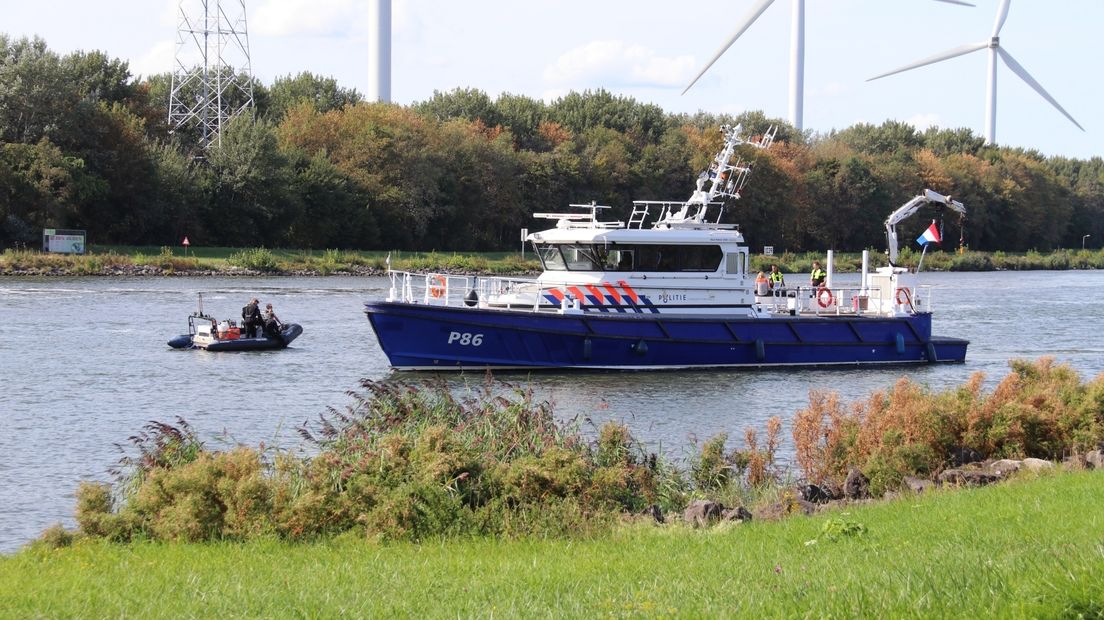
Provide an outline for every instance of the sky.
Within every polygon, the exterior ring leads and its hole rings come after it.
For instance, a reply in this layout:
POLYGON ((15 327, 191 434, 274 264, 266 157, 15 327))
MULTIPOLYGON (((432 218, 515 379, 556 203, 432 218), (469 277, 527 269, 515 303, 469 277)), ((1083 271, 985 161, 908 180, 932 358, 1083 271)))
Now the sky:
MULTIPOLYGON (((676 112, 738 113, 758 109, 772 117, 787 118, 791 0, 776 0, 688 93, 680 93, 751 8, 754 0, 475 0, 393 0, 392 101, 407 105, 456 88, 475 88, 495 97, 505 91, 550 101, 567 92, 601 88, 676 112)), ((983 136, 987 55, 985 50, 872 82, 867 78, 960 45, 988 40, 1000 0, 975 0, 972 8, 928 0, 806 0, 804 129, 823 133, 861 122, 877 124, 890 119, 924 127, 968 128, 983 136)), ((1104 56, 1100 25, 1104 23, 1104 0, 1013 0, 1000 43, 1086 130, 1079 130, 1006 67, 998 68, 997 143, 1077 158, 1104 156, 1104 124, 1093 115, 1104 95, 1099 69, 1104 56)), ((0 31, 15 37, 39 35, 58 53, 97 49, 130 62, 132 74, 147 75, 173 69, 180 0, 0 0, 0 31)), ((253 74, 264 83, 303 71, 336 78, 340 85, 367 93, 368 0, 245 0, 253 74)))

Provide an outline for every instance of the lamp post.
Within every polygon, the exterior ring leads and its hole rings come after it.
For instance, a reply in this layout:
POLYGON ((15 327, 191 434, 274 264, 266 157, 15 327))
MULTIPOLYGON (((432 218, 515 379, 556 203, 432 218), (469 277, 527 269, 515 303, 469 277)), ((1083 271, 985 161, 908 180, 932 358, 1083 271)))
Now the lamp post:
POLYGON ((1086 239, 1090 237, 1092 235, 1088 234, 1084 234, 1082 238, 1082 250, 1086 249, 1085 248, 1085 245, 1086 239))

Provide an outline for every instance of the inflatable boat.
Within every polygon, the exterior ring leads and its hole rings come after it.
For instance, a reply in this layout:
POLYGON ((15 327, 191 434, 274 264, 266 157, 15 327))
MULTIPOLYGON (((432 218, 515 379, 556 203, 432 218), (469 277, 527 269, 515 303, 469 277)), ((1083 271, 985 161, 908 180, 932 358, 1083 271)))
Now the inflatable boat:
POLYGON ((294 323, 281 323, 277 331, 267 332, 264 328, 258 327, 258 335, 254 337, 245 336, 242 329, 232 320, 218 321, 213 317, 202 312, 202 298, 199 310, 188 317, 189 332, 171 339, 167 344, 174 349, 204 349, 210 351, 250 351, 284 349, 302 333, 302 326, 294 323))

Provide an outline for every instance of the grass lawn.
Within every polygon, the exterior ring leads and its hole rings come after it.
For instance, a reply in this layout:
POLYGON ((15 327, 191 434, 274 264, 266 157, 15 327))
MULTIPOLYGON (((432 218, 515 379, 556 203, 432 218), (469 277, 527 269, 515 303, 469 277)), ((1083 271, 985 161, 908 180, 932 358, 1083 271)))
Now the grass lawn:
MULTIPOLYGON (((357 256, 366 259, 384 259, 390 252, 393 260, 457 255, 462 256, 482 257, 488 260, 500 260, 520 255, 520 251, 506 252, 449 252, 377 251, 341 250, 342 255, 357 256)), ((102 254, 113 252, 118 255, 129 256, 141 255, 156 256, 161 253, 161 246, 99 245, 89 245, 89 252, 102 254)), ((206 247, 190 246, 187 251, 187 256, 215 260, 226 260, 233 254, 249 248, 233 247, 206 247)), ((279 260, 293 262, 312 257, 323 257, 328 250, 292 249, 284 249, 270 248, 269 251, 279 260)), ((175 246, 170 248, 174 256, 185 257, 184 246, 175 246)), ((527 258, 533 258, 531 251, 526 251, 527 258)))
POLYGON ((277 541, 188 545, 84 543, 58 550, 28 550, 0 560, 0 615, 7 617, 240 617, 455 617, 704 617, 1104 617, 1104 520, 1098 508, 1104 472, 1086 472, 1020 480, 988 488, 937 493, 773 523, 755 522, 696 531, 680 526, 633 525, 594 540, 470 540, 409 544, 377 544, 349 539, 297 545, 277 541), (826 523, 839 529, 863 529, 864 533, 832 539, 824 533, 826 523))

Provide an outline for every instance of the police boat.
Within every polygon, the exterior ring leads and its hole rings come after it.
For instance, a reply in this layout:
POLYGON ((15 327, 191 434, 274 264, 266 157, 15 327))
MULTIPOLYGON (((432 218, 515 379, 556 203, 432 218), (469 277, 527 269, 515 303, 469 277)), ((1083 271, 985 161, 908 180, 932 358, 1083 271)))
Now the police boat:
POLYGON ((919 284, 916 274, 896 265, 896 223, 926 204, 966 212, 961 204, 929 189, 895 211, 886 224, 891 253, 889 266, 870 271, 865 252, 861 282, 856 286, 835 286, 830 251, 824 285, 768 288, 749 269, 749 249, 738 226, 720 222, 725 198, 737 199, 752 168, 734 157, 739 147, 767 149, 776 135, 773 127, 756 141, 743 139, 737 127, 723 126, 724 144, 709 168, 700 175, 690 198, 683 202, 636 201, 627 222, 602 220, 599 205, 570 205, 582 211, 534 215, 555 222, 554 227, 527 235, 544 269, 537 279, 462 276, 439 273, 415 273, 389 270, 390 286, 386 299, 365 303, 365 313, 392 368, 400 370, 493 369, 606 369, 629 370, 700 368, 955 363, 965 361, 968 340, 932 335, 932 287, 919 284))

